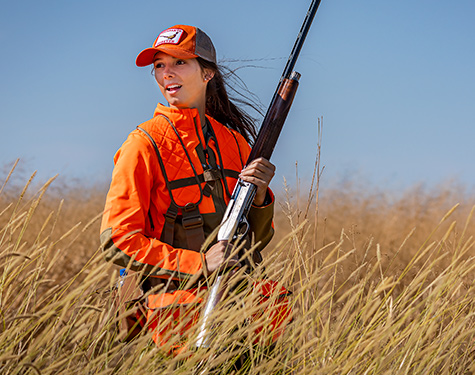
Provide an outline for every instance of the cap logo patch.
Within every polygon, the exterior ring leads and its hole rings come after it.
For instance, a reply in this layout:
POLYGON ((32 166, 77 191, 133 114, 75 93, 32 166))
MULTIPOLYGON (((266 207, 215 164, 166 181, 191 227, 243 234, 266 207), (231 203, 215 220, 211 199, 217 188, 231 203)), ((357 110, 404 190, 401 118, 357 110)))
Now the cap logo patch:
POLYGON ((163 44, 178 44, 180 41, 181 37, 183 34, 184 30, 180 29, 168 29, 159 34, 159 35, 154 45, 154 47, 156 47, 163 44))

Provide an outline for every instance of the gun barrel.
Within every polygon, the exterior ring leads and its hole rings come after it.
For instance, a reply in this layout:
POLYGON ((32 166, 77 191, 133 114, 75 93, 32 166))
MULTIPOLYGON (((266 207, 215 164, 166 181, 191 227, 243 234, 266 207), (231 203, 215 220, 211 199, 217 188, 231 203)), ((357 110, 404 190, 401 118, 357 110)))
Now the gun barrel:
POLYGON ((203 308, 201 316, 202 316, 199 328, 197 339, 194 345, 198 348, 208 348, 212 339, 212 332, 213 328, 211 318, 212 313, 221 299, 223 292, 223 280, 224 276, 220 275, 216 279, 211 287, 209 288, 206 303, 203 308))
POLYGON ((312 0, 312 2, 307 13, 300 30, 297 38, 287 62, 282 76, 284 78, 290 78, 289 74, 290 75, 293 70, 305 40, 309 30, 317 11, 320 4, 321 0, 312 0))

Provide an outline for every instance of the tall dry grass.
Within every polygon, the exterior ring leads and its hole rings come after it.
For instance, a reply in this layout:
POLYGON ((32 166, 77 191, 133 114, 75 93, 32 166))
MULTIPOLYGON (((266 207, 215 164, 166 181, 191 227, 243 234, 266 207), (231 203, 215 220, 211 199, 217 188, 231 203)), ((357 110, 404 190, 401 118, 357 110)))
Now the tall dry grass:
MULTIPOLYGON (((254 291, 239 296, 232 307, 218 311, 215 339, 209 349, 197 351, 186 350, 178 356, 169 356, 153 345, 147 332, 131 343, 122 343, 117 337, 109 290, 115 285, 117 271, 103 260, 98 243, 99 220, 105 191, 58 186, 51 180, 40 186, 16 182, 13 175, 0 193, 0 374, 66 374, 219 373, 232 372, 235 360, 246 352, 248 360, 242 372, 254 374, 469 374, 473 372, 475 323, 473 306, 474 294, 473 223, 470 196, 452 185, 431 190, 415 187, 395 196, 349 184, 321 189, 316 207, 315 186, 309 194, 288 191, 280 200, 282 206, 276 215, 276 237, 266 251, 263 267, 257 270, 256 277, 261 271, 292 290, 293 322, 270 350, 268 344, 270 333, 265 330, 256 336, 255 328, 264 325, 270 316, 251 319, 256 310, 254 291)), ((173 333, 169 345, 173 345, 173 333)))

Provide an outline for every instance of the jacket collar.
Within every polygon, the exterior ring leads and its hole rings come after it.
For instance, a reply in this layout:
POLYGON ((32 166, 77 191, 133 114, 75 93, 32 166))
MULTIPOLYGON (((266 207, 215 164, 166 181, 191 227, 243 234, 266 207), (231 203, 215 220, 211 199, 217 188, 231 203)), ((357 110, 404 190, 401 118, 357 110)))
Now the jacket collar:
POLYGON ((182 109, 172 108, 164 105, 160 103, 158 103, 156 108, 154 112, 154 117, 158 115, 158 114, 162 114, 173 117, 177 116, 180 117, 182 116, 194 118, 197 117, 199 118, 199 114, 197 109, 195 108, 188 108, 182 109))
MULTIPOLYGON (((177 127, 179 131, 186 133, 195 133, 195 135, 197 131, 197 136, 202 145, 205 145, 205 139, 202 128, 200 124, 200 118, 199 114, 198 109, 194 108, 188 108, 182 109, 172 108, 164 105, 159 102, 154 112, 154 117, 161 114, 167 116, 170 120, 174 122, 177 127)), ((211 117, 205 116, 209 119, 211 117)))

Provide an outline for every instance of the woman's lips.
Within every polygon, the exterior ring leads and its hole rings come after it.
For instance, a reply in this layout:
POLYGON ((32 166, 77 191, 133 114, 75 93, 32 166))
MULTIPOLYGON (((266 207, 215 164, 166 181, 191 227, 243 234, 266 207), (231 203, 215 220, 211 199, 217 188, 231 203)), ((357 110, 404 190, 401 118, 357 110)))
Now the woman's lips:
POLYGON ((182 86, 177 84, 170 84, 172 85, 167 85, 166 89, 168 93, 173 94, 177 92, 182 86))

